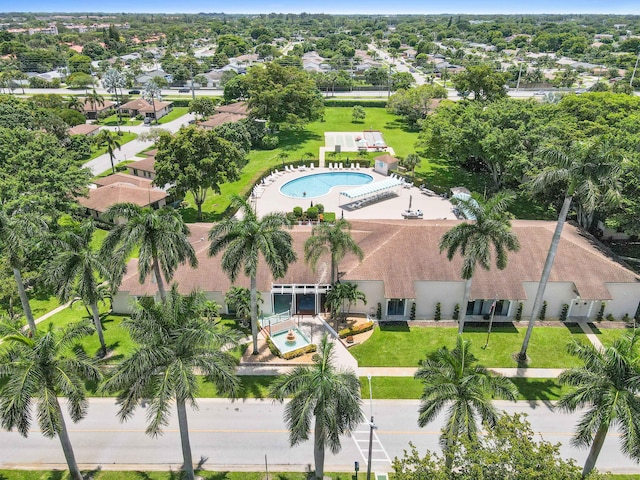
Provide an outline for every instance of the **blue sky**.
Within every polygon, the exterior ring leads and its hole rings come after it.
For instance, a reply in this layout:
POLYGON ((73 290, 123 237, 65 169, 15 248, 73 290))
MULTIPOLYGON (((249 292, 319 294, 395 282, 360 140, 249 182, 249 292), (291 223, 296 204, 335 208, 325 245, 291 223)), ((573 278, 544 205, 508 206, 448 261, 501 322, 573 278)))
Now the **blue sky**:
POLYGON ((0 0, 0 11, 59 12, 75 12, 82 11, 105 12, 193 13, 202 12, 249 13, 298 13, 302 12, 340 14, 397 14, 420 13, 500 13, 507 14, 530 13, 583 13, 640 14, 640 0, 538 0, 534 1, 476 0, 400 0, 396 1, 378 0, 347 2, 336 0, 315 1, 277 0, 238 0, 230 2, 216 2, 197 0, 103 0, 99 2, 94 1, 62 0, 22 0, 18 2, 7 0, 0 0))

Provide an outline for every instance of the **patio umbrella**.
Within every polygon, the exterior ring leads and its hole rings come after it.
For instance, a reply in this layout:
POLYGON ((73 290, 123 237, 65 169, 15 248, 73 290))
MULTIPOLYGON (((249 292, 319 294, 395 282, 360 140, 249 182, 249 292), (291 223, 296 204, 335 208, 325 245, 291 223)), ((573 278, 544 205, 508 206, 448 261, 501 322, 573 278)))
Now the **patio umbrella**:
POLYGON ((410 195, 409 204, 408 210, 411 210, 412 202, 412 195, 410 195))

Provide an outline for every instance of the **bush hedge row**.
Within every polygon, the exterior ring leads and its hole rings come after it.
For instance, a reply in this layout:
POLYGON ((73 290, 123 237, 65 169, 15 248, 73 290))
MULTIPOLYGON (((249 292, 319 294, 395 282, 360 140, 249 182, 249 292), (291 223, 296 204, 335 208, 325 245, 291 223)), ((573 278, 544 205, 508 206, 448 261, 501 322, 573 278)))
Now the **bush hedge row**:
POLYGON ((387 100, 371 100, 349 99, 328 99, 324 101, 326 107, 352 107, 358 105, 365 107, 382 108, 386 108, 387 104, 387 100))
POLYGON ((345 338, 349 336, 360 334, 373 329, 375 323, 371 321, 363 324, 357 325, 356 326, 343 329, 338 332, 340 338, 345 338))

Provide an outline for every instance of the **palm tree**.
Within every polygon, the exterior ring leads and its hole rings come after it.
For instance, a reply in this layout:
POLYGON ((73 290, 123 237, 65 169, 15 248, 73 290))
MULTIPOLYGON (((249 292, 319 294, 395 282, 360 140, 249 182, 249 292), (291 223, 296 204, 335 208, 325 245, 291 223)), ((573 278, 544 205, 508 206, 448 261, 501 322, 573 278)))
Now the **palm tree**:
POLYGON ((415 178, 415 169, 421 162, 421 158, 416 153, 412 153, 407 155, 402 162, 402 165, 406 168, 410 169, 411 171, 412 178, 415 178))
MULTIPOLYGON (((243 324, 251 318, 251 291, 247 288, 237 286, 233 286, 225 293, 225 303, 233 309, 235 310, 236 318, 241 319, 243 324)), ((263 303, 259 290, 257 293, 257 303, 263 303)), ((260 316, 260 310, 258 306, 257 316, 260 316)))
POLYGON ((0 335, 3 339, 3 348, 0 354, 0 376, 8 379, 0 390, 0 415, 3 429, 11 430, 15 427, 22 436, 27 437, 31 428, 32 416, 32 408, 35 404, 38 424, 43 435, 48 438, 59 437, 72 480, 83 480, 77 464, 58 397, 66 397, 70 416, 74 423, 84 418, 88 407, 85 384, 86 380, 99 381, 101 376, 93 361, 87 357, 81 349, 72 348, 83 337, 92 333, 92 326, 87 323, 81 322, 72 324, 64 330, 55 329, 51 323, 46 332, 37 332, 31 336, 17 329, 4 325, 0 327, 0 335))
POLYGON ((618 338, 611 346, 600 350, 589 343, 572 342, 567 346, 570 354, 580 359, 584 366, 572 368, 563 372, 559 377, 560 383, 576 388, 561 397, 556 406, 561 410, 568 412, 586 409, 578 423, 572 445, 579 447, 591 446, 582 474, 583 479, 593 470, 609 429, 617 426, 621 432, 622 452, 636 461, 640 458, 640 403, 638 395, 640 391, 640 366, 638 362, 636 341, 639 335, 635 334, 618 338))
POLYGON ((251 304, 251 324, 253 343, 253 354, 258 355, 257 338, 257 273, 260 254, 262 255, 274 278, 281 278, 286 274, 289 264, 296 261, 296 254, 292 247, 292 236, 283 228, 290 227, 289 223, 285 215, 280 212, 271 213, 259 219, 249 204, 239 196, 234 195, 231 200, 232 207, 239 209, 242 215, 242 220, 226 219, 213 226, 209 233, 210 246, 208 255, 213 256, 225 249, 222 259, 222 268, 229 276, 233 283, 242 267, 245 275, 250 278, 251 304))
POLYGON ((102 80, 103 85, 109 93, 114 93, 117 106, 118 120, 118 131, 120 131, 120 125, 122 121, 121 116, 121 111, 119 102, 118 97, 118 90, 124 88, 126 84, 126 80, 123 74, 118 70, 114 68, 110 68, 105 74, 102 80))
POLYGON ((450 262, 458 250, 463 258, 462 277, 465 281, 465 287, 461 308, 458 334, 463 332, 465 318, 470 295, 472 279, 478 264, 486 270, 490 270, 491 262, 491 247, 495 252, 495 259, 498 269, 503 270, 507 264, 507 251, 519 251, 519 242, 516 236, 511 230, 511 223, 506 209, 514 197, 507 193, 499 193, 485 203, 481 203, 471 198, 466 200, 452 199, 453 203, 459 206, 463 211, 467 212, 467 216, 476 220, 460 223, 444 234, 440 240, 439 247, 441 253, 445 249, 450 262))
POLYGON ((26 213, 17 213, 9 214, 3 210, 0 210, 0 248, 3 248, 13 273, 24 314, 32 334, 36 334, 36 323, 29 302, 21 272, 26 255, 31 243, 32 243, 47 230, 47 224, 40 217, 26 213))
POLYGON ((344 314, 344 301, 348 302, 346 317, 349 316, 351 306, 360 299, 366 306, 366 297, 364 292, 360 291, 357 284, 350 282, 337 282, 328 293, 326 300, 330 307, 332 315, 336 318, 336 331, 337 329, 338 313, 341 309, 344 314))
POLYGON ((147 82, 141 96, 146 100, 152 105, 154 113, 154 119, 156 124, 158 124, 157 114, 156 109, 156 100, 161 101, 161 89, 156 82, 154 77, 147 82))
POLYGON ((86 101, 91 105, 92 109, 96 109, 96 105, 104 106, 105 103, 104 98, 102 95, 96 92, 95 87, 92 92, 92 93, 86 95, 86 101))
POLYGON ((101 256, 92 247, 91 243, 95 227, 91 219, 87 219, 75 230, 69 230, 62 233, 55 247, 56 255, 47 269, 49 280, 61 302, 66 302, 77 295, 91 310, 91 314, 100 343, 102 356, 106 356, 107 352, 98 307, 98 303, 103 296, 100 290, 100 284, 109 277, 109 269, 107 264, 101 256))
POLYGON ((78 112, 82 112, 84 108, 84 103, 78 96, 72 95, 67 98, 66 107, 66 108, 78 111, 78 112))
POLYGON ((349 434, 365 419, 361 409, 362 405, 359 379, 353 370, 336 367, 333 350, 334 345, 325 334, 320 343, 318 352, 313 359, 313 365, 295 367, 290 373, 280 376, 271 384, 269 396, 281 402, 287 398, 291 398, 284 411, 284 420, 290 432, 290 445, 294 446, 308 439, 311 432, 312 417, 315 417, 314 428, 314 445, 315 479, 324 479, 325 449, 326 445, 334 455, 341 450, 340 435, 349 434))
POLYGON ((339 219, 332 224, 322 223, 313 227, 311 237, 308 238, 304 245, 305 255, 305 261, 315 270, 318 262, 321 257, 328 254, 331 256, 331 284, 335 284, 338 278, 338 264, 344 258, 347 253, 353 253, 361 260, 365 257, 362 250, 351 236, 351 225, 347 220, 339 219))
POLYGON ((450 470, 453 459, 452 450, 458 439, 463 436, 472 441, 476 440, 478 432, 478 420, 488 427, 494 428, 499 415, 491 400, 498 398, 515 401, 517 390, 513 383, 507 378, 492 374, 484 367, 477 364, 477 360, 470 352, 470 341, 466 340, 459 333, 454 350, 443 347, 422 362, 414 377, 424 383, 419 412, 418 423, 421 428, 434 421, 443 409, 447 408, 446 422, 440 440, 445 456, 447 466, 450 470))
POLYGON ((572 201, 576 203, 579 223, 586 229, 590 226, 596 209, 602 206, 615 204, 620 201, 621 189, 619 182, 621 158, 619 151, 611 146, 607 141, 600 140, 590 143, 575 143, 563 150, 552 148, 543 149, 540 156, 551 164, 531 181, 531 189, 535 192, 541 192, 560 184, 564 190, 564 199, 548 252, 536 294, 526 334, 518 357, 520 362, 525 362, 527 358, 527 351, 534 324, 542 306, 544 295, 561 237, 562 232, 572 201))
POLYGON ((106 392, 120 392, 117 399, 120 409, 118 414, 121 421, 127 420, 142 400, 149 399, 148 416, 149 422, 146 433, 154 437, 160 434, 163 426, 167 425, 171 401, 175 401, 180 432, 185 474, 188 480, 194 480, 193 462, 189 437, 186 404, 195 407, 200 388, 197 375, 202 375, 209 381, 213 382, 218 392, 235 397, 240 383, 235 374, 235 360, 226 348, 237 345, 237 337, 233 331, 203 317, 207 302, 202 292, 183 296, 178 293, 177 285, 174 284, 164 304, 158 304, 147 298, 138 301, 130 318, 123 321, 137 347, 131 355, 117 366, 113 374, 102 386, 106 392))
POLYGON ((278 154, 278 158, 282 163, 282 165, 283 171, 285 166, 285 161, 289 158, 289 154, 283 151, 278 154))
POLYGON ((116 174, 114 161, 115 157, 115 149, 121 149, 121 144, 118 140, 118 136, 110 131, 106 130, 101 130, 97 136, 95 140, 96 145, 100 147, 102 146, 106 146, 107 152, 109 155, 113 174, 116 174))
POLYGON ((165 208, 155 210, 149 207, 143 208, 131 203, 120 203, 110 206, 102 216, 108 221, 113 222, 118 221, 105 238, 101 250, 101 257, 114 259, 111 277, 114 285, 118 285, 121 281, 125 265, 135 247, 139 247, 138 269, 140 283, 144 282, 151 272, 154 275, 162 302, 166 301, 166 294, 163 278, 170 282, 178 266, 187 262, 194 269, 198 263, 193 247, 188 238, 189 230, 179 213, 175 209, 165 208))

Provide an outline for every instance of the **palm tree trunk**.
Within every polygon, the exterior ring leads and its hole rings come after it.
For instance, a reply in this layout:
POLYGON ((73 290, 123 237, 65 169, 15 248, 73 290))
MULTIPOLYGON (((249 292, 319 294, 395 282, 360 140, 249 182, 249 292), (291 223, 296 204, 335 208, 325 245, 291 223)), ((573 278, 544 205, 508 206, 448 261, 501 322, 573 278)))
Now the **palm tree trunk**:
POLYGON ((30 329, 33 334, 37 333, 36 332, 36 326, 32 311, 31 310, 27 294, 21 276, 21 274, 18 268, 12 268, 18 291, 23 309, 23 311, 30 329))
POLYGON ((183 469, 186 475, 186 480, 194 480, 195 478, 189 435, 187 414, 184 400, 178 400, 177 398, 176 403, 180 433, 183 458, 183 469))
POLYGON ((468 278, 465 283, 465 287, 460 315, 459 323, 458 334, 462 334, 463 332, 467 309, 470 297, 471 286, 472 282, 472 278, 468 278))
POLYGON ((253 355, 258 355, 258 349, 257 342, 258 330, 257 325, 258 321, 257 316, 257 282, 256 277, 257 276, 253 275, 250 280, 250 301, 251 327, 253 346, 253 355))
POLYGON ((58 410, 60 422, 58 433, 59 438, 69 470, 71 480, 83 480, 83 478, 78 467, 68 433, 60 405, 56 398, 56 405, 58 410))
POLYGON ((121 116, 120 105, 118 99, 118 94, 117 87, 115 87, 114 91, 116 99, 116 104, 118 105, 117 109, 118 115, 118 131, 120 134, 121 128, 120 126, 121 122, 121 116))
POLYGON ((318 479, 323 480, 324 476, 324 467, 325 453, 324 440, 322 437, 323 428, 320 424, 319 420, 316 416, 315 422, 314 435, 314 450, 315 472, 315 478, 318 479))
POLYGON ((546 287, 557 251, 560 240, 563 227, 567 217, 572 200, 572 196, 566 196, 560 213, 545 263, 533 306, 532 312, 530 317, 528 326, 521 350, 518 355, 518 360, 522 362, 526 362, 528 346, 535 321, 541 308, 546 287))
POLYGON ((608 425, 601 425, 598 429, 595 436, 582 472, 582 478, 585 478, 592 471, 594 467, 606 437, 608 430, 608 425))
POLYGON ((154 256, 153 261, 153 269, 161 299, 162 303, 166 303, 166 292, 163 281, 157 256, 154 256))
POLYGON ((109 154, 110 156, 110 160, 112 168, 112 173, 114 174, 116 173, 115 169, 115 165, 114 160, 115 156, 110 150, 109 154))
POLYGON ((96 302, 92 302, 90 305, 93 319, 94 323, 101 347, 103 358, 107 353, 107 349, 104 338, 98 307, 96 302))
POLYGON ((331 285, 335 284, 338 278, 337 266, 337 262, 336 262, 333 254, 332 252, 331 259, 331 285))

